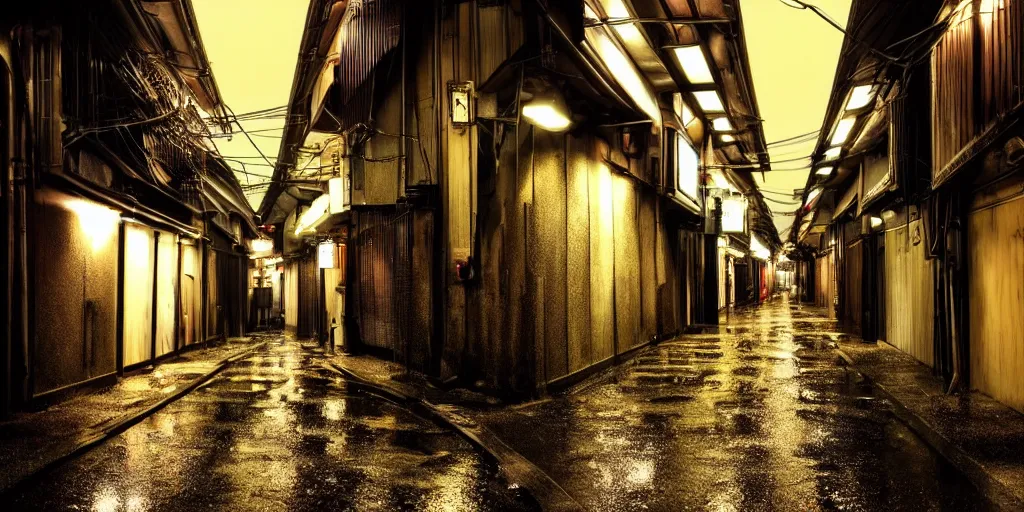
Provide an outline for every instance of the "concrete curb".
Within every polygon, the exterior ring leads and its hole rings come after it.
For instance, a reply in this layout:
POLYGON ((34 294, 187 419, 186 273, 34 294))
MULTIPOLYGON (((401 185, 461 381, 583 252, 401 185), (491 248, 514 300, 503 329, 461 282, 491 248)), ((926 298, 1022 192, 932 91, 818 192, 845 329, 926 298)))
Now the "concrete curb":
POLYGON ((410 396, 396 389, 373 383, 353 372, 332 362, 327 362, 327 366, 349 379, 352 383, 390 399, 411 410, 457 432, 492 459, 511 482, 519 484, 528 491, 545 511, 581 511, 585 509, 556 482, 542 470, 510 447, 484 426, 448 407, 436 405, 424 399, 410 396))
POLYGON ((979 490, 983 494, 1001 509, 1012 510, 1024 510, 1024 499, 1011 491, 1008 487, 993 476, 981 464, 950 440, 941 434, 925 420, 909 409, 892 393, 884 386, 859 369, 853 359, 845 352, 837 346, 836 351, 849 367, 856 371, 866 379, 892 404, 894 415, 958 470, 966 476, 979 490))
POLYGON ((4 494, 30 482, 63 464, 82 455, 98 445, 116 436, 172 403, 178 400, 207 382, 231 364, 247 357, 268 344, 264 341, 248 347, 218 362, 215 368, 190 382, 189 384, 141 411, 127 414, 107 422, 93 432, 86 434, 75 441, 63 453, 44 463, 40 467, 24 477, 10 483, 5 487, 0 489, 0 494, 4 494))

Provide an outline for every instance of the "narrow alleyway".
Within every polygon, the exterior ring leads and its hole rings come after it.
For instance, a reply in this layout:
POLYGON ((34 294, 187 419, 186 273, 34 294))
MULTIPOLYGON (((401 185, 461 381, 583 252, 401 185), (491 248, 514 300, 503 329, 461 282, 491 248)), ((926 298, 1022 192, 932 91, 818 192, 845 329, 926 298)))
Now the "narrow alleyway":
POLYGON ((251 357, 233 365, 203 387, 80 458, 33 480, 0 499, 7 510, 307 510, 528 510, 534 507, 532 501, 500 479, 494 469, 463 439, 380 398, 356 392, 336 374, 321 367, 322 357, 297 343, 280 338, 251 357))
POLYGON ((985 510, 991 507, 969 482, 891 415, 888 403, 876 397, 870 384, 839 364, 830 336, 835 326, 811 309, 802 309, 784 299, 736 313, 721 333, 689 335, 653 347, 605 379, 569 395, 523 407, 483 414, 482 421, 509 444, 548 473, 589 510, 648 510, 985 510))

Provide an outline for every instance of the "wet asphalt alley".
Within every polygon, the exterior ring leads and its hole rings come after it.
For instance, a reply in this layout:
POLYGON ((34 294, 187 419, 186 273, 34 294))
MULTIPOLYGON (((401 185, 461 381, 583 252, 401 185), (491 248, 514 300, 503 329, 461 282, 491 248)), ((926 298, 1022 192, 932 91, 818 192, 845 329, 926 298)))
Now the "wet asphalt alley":
POLYGON ((534 508, 532 500, 507 484, 465 440, 380 398, 353 390, 342 378, 320 366, 320 356, 296 343, 279 339, 252 356, 229 367, 210 382, 103 445, 0 498, 5 510, 85 510, 104 511, 185 510, 521 510, 534 508))
POLYGON ((735 314, 721 334, 689 335, 652 347, 615 373, 616 378, 585 387, 578 393, 483 416, 483 423, 545 471, 587 509, 602 511, 653 510, 985 510, 991 507, 967 481, 889 413, 889 404, 874 395, 871 385, 839 365, 828 334, 835 324, 781 300, 735 314))

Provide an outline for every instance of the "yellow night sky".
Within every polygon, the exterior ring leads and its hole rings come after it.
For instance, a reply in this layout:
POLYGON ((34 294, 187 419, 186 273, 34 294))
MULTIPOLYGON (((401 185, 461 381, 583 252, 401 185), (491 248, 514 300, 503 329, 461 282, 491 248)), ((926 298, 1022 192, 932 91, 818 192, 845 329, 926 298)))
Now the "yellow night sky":
MULTIPOLYGON (((193 0, 197 21, 213 72, 223 98, 236 114, 287 105, 309 0, 193 0)), ((225 157, 241 157, 248 173, 269 176, 272 170, 236 126, 232 139, 215 138, 218 149, 225 157)), ((243 121, 242 125, 248 131, 264 154, 273 162, 278 152, 284 116, 279 115, 270 119, 243 121)), ((260 188, 246 195, 254 208, 258 207, 266 189, 260 188)), ((259 182, 261 178, 239 173, 238 178, 242 184, 259 182)), ((227 162, 235 169, 243 168, 238 162, 227 162)))
MULTIPOLYGON (((767 142, 778 141, 819 129, 823 120, 844 35, 810 11, 792 8, 777 0, 754 0, 742 2, 741 7, 753 81, 767 142)), ((774 191, 790 192, 805 186, 809 170, 809 159, 796 162, 773 163, 773 172, 767 173, 763 181, 760 173, 755 173, 758 184, 765 192, 765 197, 774 200, 793 201, 774 191)), ((773 161, 786 160, 809 156, 815 145, 816 139, 798 144, 770 146, 769 151, 773 161)), ((840 25, 846 26, 851 0, 813 0, 813 4, 818 6, 840 25)), ((775 215, 775 224, 782 238, 786 240, 793 216, 775 215)), ((799 206, 769 201, 768 205, 775 213, 795 211, 799 206)))

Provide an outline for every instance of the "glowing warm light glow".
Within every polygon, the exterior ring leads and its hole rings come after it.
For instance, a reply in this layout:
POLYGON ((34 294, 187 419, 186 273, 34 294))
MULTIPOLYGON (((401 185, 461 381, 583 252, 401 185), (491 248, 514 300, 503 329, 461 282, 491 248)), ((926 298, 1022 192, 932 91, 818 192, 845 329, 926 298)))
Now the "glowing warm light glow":
POLYGON ((883 223, 883 219, 881 218, 872 216, 871 218, 870 216, 870 224, 872 229, 880 227, 883 223))
POLYGON ((693 93, 702 111, 706 112, 724 112, 725 110, 724 105, 717 91, 696 91, 693 93))
POLYGON ((323 194, 314 200, 310 206, 302 213, 296 223, 295 234, 297 236, 314 229, 322 222, 326 215, 329 204, 329 194, 323 194))
POLYGON ((675 48, 674 52, 678 62, 687 80, 692 84, 710 84, 714 83, 714 78, 708 65, 707 60, 702 49, 699 45, 675 48))
POLYGON ((647 83, 641 76, 630 59, 622 51, 601 27, 586 29, 586 39, 594 48, 602 61, 622 88, 630 97, 658 126, 662 125, 661 111, 655 96, 647 83))
POLYGON ((744 232, 747 206, 745 199, 737 197, 724 199, 722 203, 722 231, 725 233, 740 233, 744 232))
POLYGON ((546 103, 537 103, 524 105, 522 114, 529 119, 532 124, 549 131, 558 132, 567 130, 570 126, 571 122, 567 115, 557 110, 553 105, 546 103))
POLYGON ((751 235, 750 243, 750 247, 751 253, 753 257, 763 260, 768 260, 771 256, 770 250, 766 248, 760 240, 755 236, 751 235))
POLYGON ((834 169, 832 166, 826 166, 824 167, 820 167, 816 170, 816 174, 820 176, 827 176, 831 175, 834 169))
POLYGON ((832 137, 831 142, 831 146, 839 146, 846 142, 856 122, 856 118, 851 116, 841 119, 832 137))
POLYGON ((696 151, 682 135, 677 134, 677 171, 678 187, 679 191, 695 200, 698 198, 698 191, 699 159, 696 151))
POLYGON ((720 140, 725 143, 730 143, 735 141, 736 139, 733 135, 729 134, 723 134, 720 136, 720 140))
POLYGON ((255 239, 251 241, 251 247, 252 251, 257 253, 268 252, 273 250, 273 241, 269 239, 259 238, 261 239, 255 239))
POLYGON ((82 199, 71 199, 65 202, 65 206, 76 214, 81 229, 89 241, 94 252, 101 249, 118 231, 119 212, 93 202, 82 199))
POLYGON ((870 84, 855 86, 850 93, 844 110, 855 110, 860 109, 868 105, 873 101, 875 93, 875 87, 870 84))
POLYGON ((719 117, 712 120, 712 129, 716 131, 733 131, 733 126, 729 118, 725 117, 719 117))
POLYGON ((827 150, 824 154, 824 158, 829 161, 833 160, 838 159, 842 151, 842 147, 834 147, 827 150))

